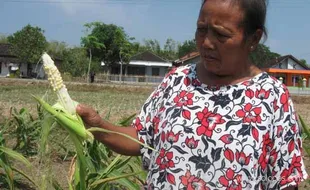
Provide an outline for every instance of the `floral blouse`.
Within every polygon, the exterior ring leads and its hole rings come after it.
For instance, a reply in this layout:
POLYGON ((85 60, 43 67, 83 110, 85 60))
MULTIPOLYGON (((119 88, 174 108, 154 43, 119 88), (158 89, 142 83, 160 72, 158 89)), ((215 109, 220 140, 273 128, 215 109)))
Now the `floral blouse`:
POLYGON ((302 158, 302 149, 301 134, 293 104, 287 89, 281 82, 265 73, 261 73, 249 80, 233 85, 218 87, 209 87, 198 80, 196 72, 196 65, 187 65, 172 70, 144 104, 138 117, 134 120, 133 125, 136 129, 140 141, 154 148, 156 152, 141 146, 141 152, 144 166, 148 171, 146 189, 165 189, 200 190, 219 189, 234 190, 249 189, 262 190, 283 189, 288 186, 297 184, 308 176, 302 158))

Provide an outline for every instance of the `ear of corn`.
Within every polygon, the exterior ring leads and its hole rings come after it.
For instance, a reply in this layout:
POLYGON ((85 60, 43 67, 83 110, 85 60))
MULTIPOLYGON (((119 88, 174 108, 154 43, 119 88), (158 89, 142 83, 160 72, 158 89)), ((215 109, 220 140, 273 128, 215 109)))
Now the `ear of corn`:
POLYGON ((52 85, 53 91, 57 93, 59 103, 63 106, 66 111, 72 114, 75 114, 75 109, 77 105, 77 103, 72 100, 68 93, 65 85, 64 84, 61 76, 60 73, 54 63, 54 62, 48 54, 44 53, 42 56, 44 70, 48 77, 48 82, 49 80, 51 87, 52 85))

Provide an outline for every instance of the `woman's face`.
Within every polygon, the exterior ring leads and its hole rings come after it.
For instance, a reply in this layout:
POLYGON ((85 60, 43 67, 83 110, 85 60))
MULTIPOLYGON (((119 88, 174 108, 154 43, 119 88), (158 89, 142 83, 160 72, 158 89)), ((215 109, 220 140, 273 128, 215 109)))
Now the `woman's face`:
POLYGON ((197 47, 201 56, 201 63, 206 70, 207 71, 217 75, 236 75, 242 66, 244 68, 247 64, 249 52, 250 54, 252 44, 248 40, 244 41, 244 30, 242 26, 243 16, 243 11, 239 6, 239 5, 228 0, 207 0, 202 8, 198 19, 197 26, 196 37, 197 47))

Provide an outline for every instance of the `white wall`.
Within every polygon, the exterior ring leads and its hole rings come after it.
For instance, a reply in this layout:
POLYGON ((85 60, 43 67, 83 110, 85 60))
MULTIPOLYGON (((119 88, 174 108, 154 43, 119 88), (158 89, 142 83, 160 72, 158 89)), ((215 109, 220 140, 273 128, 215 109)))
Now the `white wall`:
POLYGON ((8 75, 9 71, 8 64, 2 63, 1 64, 1 70, 0 77, 6 77, 8 75))
POLYGON ((294 61, 289 58, 288 59, 288 64, 287 68, 290 69, 294 69, 293 65, 294 67, 294 64, 296 64, 294 61))
POLYGON ((288 69, 305 70, 304 69, 304 68, 295 62, 293 59, 289 58, 288 61, 288 69), (294 67, 295 63, 296 65, 294 69, 294 67))
POLYGON ((281 62, 274 66, 271 67, 273 68, 284 69, 288 69, 287 60, 285 59, 286 60, 282 60, 281 62))

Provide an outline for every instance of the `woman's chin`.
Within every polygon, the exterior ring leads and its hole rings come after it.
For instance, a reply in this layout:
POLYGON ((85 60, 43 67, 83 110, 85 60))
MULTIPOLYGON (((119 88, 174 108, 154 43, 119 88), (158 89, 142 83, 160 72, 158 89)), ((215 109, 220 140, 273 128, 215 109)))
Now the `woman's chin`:
POLYGON ((203 62, 203 66, 205 70, 205 71, 216 74, 220 74, 222 70, 220 62, 216 61, 205 61, 203 62))

